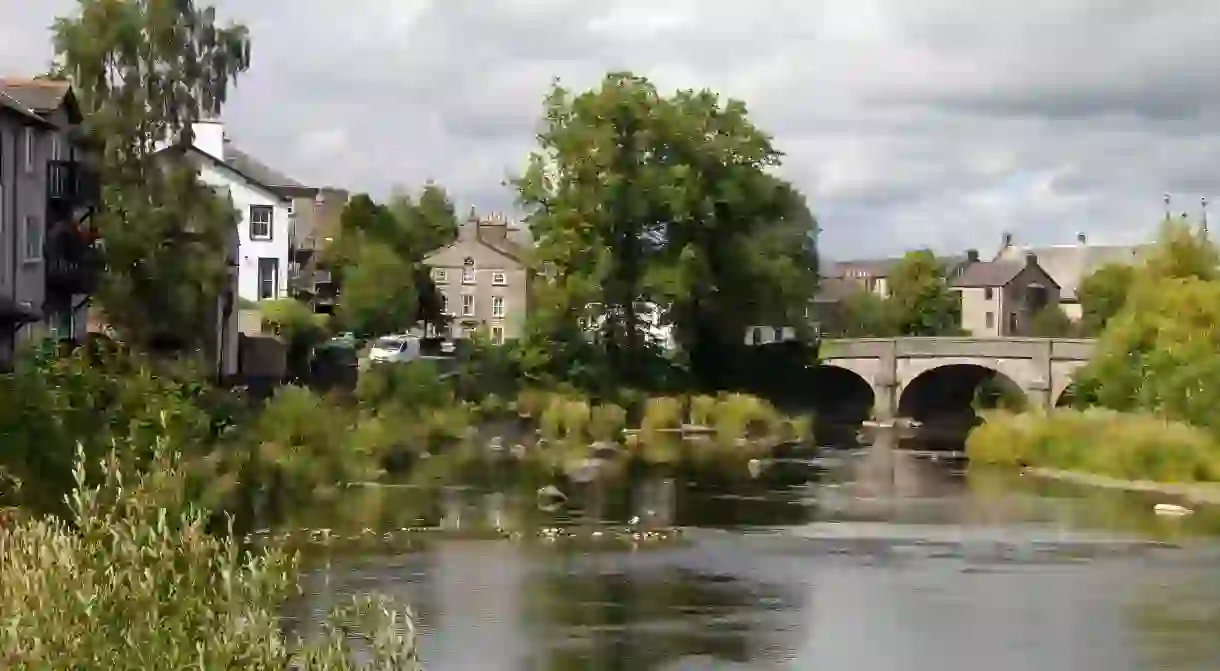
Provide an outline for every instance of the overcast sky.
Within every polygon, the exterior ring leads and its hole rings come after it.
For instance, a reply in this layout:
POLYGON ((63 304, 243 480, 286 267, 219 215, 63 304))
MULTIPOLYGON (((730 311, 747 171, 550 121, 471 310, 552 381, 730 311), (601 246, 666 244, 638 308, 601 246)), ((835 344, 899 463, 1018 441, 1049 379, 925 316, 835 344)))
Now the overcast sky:
MULTIPOLYGON (((663 89, 708 87, 748 102, 755 122, 773 134, 786 158, 782 173, 805 192, 823 227, 823 250, 837 258, 888 254, 923 245, 948 253, 974 247, 991 253, 1006 229, 1021 243, 1067 243, 1082 231, 1098 242, 1131 242, 1154 233, 1165 191, 1174 193, 1174 208, 1196 214, 1203 195, 1220 199, 1220 3, 1213 0, 1026 0, 1015 2, 968 0, 322 0, 215 0, 222 16, 245 22, 253 32, 253 68, 242 78, 225 113, 230 135, 240 146, 302 181, 386 194, 396 184, 417 185, 431 178, 448 187, 463 210, 511 208, 512 195, 500 182, 522 166, 532 145, 543 94, 553 76, 574 88, 590 87, 607 70, 627 69, 651 77, 663 89)), ((0 0, 0 73, 39 72, 51 59, 47 25, 76 4, 71 0, 0 0)))

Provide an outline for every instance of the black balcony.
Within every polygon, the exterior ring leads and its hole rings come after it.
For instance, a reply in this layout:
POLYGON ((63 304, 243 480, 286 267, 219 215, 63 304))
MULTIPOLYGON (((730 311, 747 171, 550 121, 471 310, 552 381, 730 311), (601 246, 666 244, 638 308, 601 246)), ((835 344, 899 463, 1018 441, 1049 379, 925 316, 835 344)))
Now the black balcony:
POLYGON ((99 250, 92 244, 87 236, 71 230, 62 230, 49 239, 44 250, 47 292, 61 295, 90 294, 95 292, 103 267, 103 260, 99 250))
POLYGON ((77 161, 52 160, 48 162, 47 191, 49 204, 52 209, 59 212, 70 212, 76 208, 95 206, 100 202, 100 182, 95 171, 88 166, 77 161))

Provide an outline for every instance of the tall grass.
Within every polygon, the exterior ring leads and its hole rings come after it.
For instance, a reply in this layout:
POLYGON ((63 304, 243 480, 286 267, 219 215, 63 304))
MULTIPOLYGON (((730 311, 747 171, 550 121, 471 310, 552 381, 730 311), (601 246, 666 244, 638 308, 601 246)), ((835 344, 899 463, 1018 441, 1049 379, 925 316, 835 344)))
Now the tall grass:
POLYGON ((1046 413, 1015 414, 1003 411, 985 412, 985 423, 973 430, 967 439, 967 450, 972 462, 1005 465, 1025 465, 1083 472, 1130 480, 1151 480, 1170 483, 1220 482, 1220 446, 1204 429, 1148 414, 1124 413, 1101 409, 1076 410, 1057 409, 1046 413))
POLYGON ((163 441, 155 460, 160 467, 132 482, 125 481, 119 460, 112 457, 103 464, 99 486, 86 484, 84 451, 78 450, 67 522, 52 516, 18 519, 0 528, 0 668, 116 671, 154 669, 418 669, 412 613, 384 601, 365 600, 335 612, 321 635, 310 641, 290 640, 282 634, 278 610, 296 589, 296 558, 275 550, 245 552, 230 537, 207 534, 205 516, 182 505, 178 458, 165 450, 163 441), (371 661, 359 666, 350 643, 363 640, 361 654, 371 661))

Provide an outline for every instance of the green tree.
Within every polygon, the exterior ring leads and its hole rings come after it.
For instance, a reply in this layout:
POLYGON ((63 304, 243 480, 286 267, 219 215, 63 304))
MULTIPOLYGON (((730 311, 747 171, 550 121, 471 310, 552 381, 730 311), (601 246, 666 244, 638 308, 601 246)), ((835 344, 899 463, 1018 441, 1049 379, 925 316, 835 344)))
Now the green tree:
POLYGON ((710 91, 680 91, 666 98, 648 80, 626 73, 611 73, 597 88, 576 96, 556 85, 547 97, 540 146, 515 184, 537 242, 537 259, 547 273, 543 295, 557 303, 547 313, 554 331, 575 330, 558 322, 599 316, 600 342, 610 368, 606 383, 615 386, 643 384, 650 350, 643 303, 659 304, 665 321, 672 323, 691 371, 703 386, 719 387, 723 358, 742 346, 746 326, 759 323, 801 324, 817 280, 812 217, 797 190, 766 172, 780 162, 768 136, 750 123, 744 103, 721 100, 710 91), (598 304, 596 314, 588 314, 589 304, 598 304))
POLYGON ((191 144, 193 120, 219 114, 235 79, 250 66, 250 40, 245 26, 217 24, 213 7, 199 7, 191 0, 78 0, 74 15, 57 19, 54 26, 55 76, 70 80, 81 104, 88 134, 99 151, 98 169, 104 185, 103 206, 95 221, 105 242, 108 271, 98 297, 110 323, 134 345, 169 344, 179 349, 192 350, 211 329, 205 328, 227 274, 225 255, 237 227, 233 208, 197 179, 193 166, 159 159, 158 150, 168 138, 178 148, 191 144))
POLYGON ((396 253, 392 247, 375 241, 364 241, 357 247, 351 259, 351 264, 344 269, 342 289, 337 314, 339 321, 349 330, 362 337, 405 331, 417 323, 417 296, 412 265, 396 253))
POLYGON ((1033 315, 1030 325, 1030 331, 1033 336, 1050 338, 1061 337, 1072 337, 1076 332, 1076 326, 1064 311, 1057 305, 1047 305, 1033 315))
POLYGON ((1094 335, 1101 333, 1109 321, 1122 310, 1127 300, 1135 274, 1135 267, 1129 264, 1119 263, 1111 263, 1102 266, 1089 275, 1080 283, 1077 293, 1081 306, 1081 329, 1084 334, 1094 335))
POLYGON ((839 309, 841 331, 833 335, 840 337, 856 338, 863 337, 893 337, 900 334, 896 317, 893 312, 893 303, 875 293, 867 291, 860 291, 848 295, 840 302, 839 309))
POLYGON ((1095 404, 1121 411, 1148 411, 1202 427, 1220 436, 1220 418, 1213 412, 1220 397, 1220 345, 1220 279, 1216 279, 1216 249, 1205 237, 1182 224, 1168 223, 1159 242, 1142 266, 1136 268, 1124 307, 1110 320, 1098 338, 1094 359, 1077 375, 1078 399, 1081 404, 1095 404))
MULTIPOLYGON (((359 272, 356 266, 365 258, 380 263, 388 263, 385 250, 397 257, 399 270, 407 275, 413 294, 414 313, 405 328, 420 322, 439 324, 443 322, 443 298, 432 280, 429 268, 423 264, 423 259, 439 247, 450 243, 456 235, 457 224, 452 203, 441 187, 430 184, 425 186, 418 202, 401 193, 387 206, 379 204, 366 194, 357 195, 348 202, 342 215, 339 239, 327 251, 327 261, 336 271, 343 287, 340 304, 351 303, 354 297, 349 298, 345 277, 358 275, 373 283, 359 288, 362 293, 361 301, 371 301, 369 307, 375 305, 376 278, 359 272), (369 257, 364 256, 364 249, 371 246, 381 247, 369 257)), ((397 310, 404 308, 403 297, 395 293, 406 289, 407 283, 400 280, 385 283, 385 300, 397 310)), ((359 313, 371 314, 361 307, 348 312, 349 316, 359 313)))
POLYGON ((908 336, 937 336, 960 332, 960 296, 949 287, 944 267, 930 250, 918 250, 907 253, 892 269, 889 279, 891 310, 900 334, 908 336))

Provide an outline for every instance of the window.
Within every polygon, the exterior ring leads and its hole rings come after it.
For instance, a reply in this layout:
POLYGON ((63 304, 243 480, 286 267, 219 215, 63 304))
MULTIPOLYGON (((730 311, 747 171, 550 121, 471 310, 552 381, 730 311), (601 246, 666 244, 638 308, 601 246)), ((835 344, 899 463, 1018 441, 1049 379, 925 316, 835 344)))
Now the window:
POLYGON ((34 129, 28 127, 24 129, 24 168, 26 172, 30 173, 34 172, 34 168, 36 149, 36 135, 34 129))
POLYGON ((985 326, 988 330, 994 328, 994 312, 987 312, 985 316, 985 326))
POLYGON ((62 137, 58 132, 51 135, 51 160, 64 160, 63 141, 62 137))
POLYGON ((41 223, 37 217, 33 216, 27 216, 24 222, 24 227, 22 231, 23 247, 23 260, 28 263, 40 261, 42 257, 43 239, 41 223))
POLYGON ((984 298, 989 301, 993 299, 993 287, 985 287, 984 292, 984 298))
POLYGON ((1018 315, 1015 313, 1009 313, 1008 317, 1009 325, 1009 334, 1015 334, 1019 331, 1019 326, 1018 315))
POLYGON ((264 205, 252 205, 250 208, 250 238, 253 240, 271 240, 273 233, 273 207, 264 205))
POLYGON ((442 301, 442 314, 450 314, 450 303, 448 295, 444 294, 441 295, 442 301))
POLYGON ((447 271, 444 269, 437 269, 433 271, 433 278, 434 282, 439 283, 447 283, 447 271))
POLYGON ((492 285, 504 286, 507 284, 506 273, 503 271, 494 271, 492 274, 492 285))
POLYGON ((495 296, 492 298, 491 313, 493 318, 502 318, 505 314, 505 301, 503 296, 495 296))
POLYGON ((474 315, 474 296, 471 294, 462 294, 462 316, 468 317, 474 315))
POLYGON ((465 259, 462 270, 462 284, 473 284, 475 281, 475 269, 474 260, 469 257, 465 259))
POLYGON ((491 328, 491 340, 493 344, 500 345, 504 343, 504 328, 496 326, 491 328))
POLYGON ((258 296, 260 300, 277 298, 279 294, 279 258, 258 258, 258 296))

